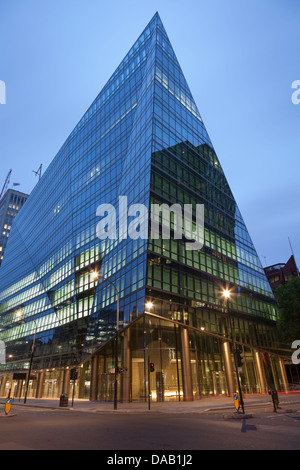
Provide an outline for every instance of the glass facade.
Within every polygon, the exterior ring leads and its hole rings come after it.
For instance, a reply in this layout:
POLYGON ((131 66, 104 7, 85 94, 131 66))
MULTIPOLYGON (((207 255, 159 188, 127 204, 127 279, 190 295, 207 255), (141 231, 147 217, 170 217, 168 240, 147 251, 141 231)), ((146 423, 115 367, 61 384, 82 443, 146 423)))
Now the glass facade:
MULTIPOLYGON (((243 348, 245 359, 243 383, 246 391, 263 391, 254 351, 272 350, 275 363, 280 358, 275 331, 276 303, 256 252, 204 125, 159 16, 155 15, 117 69, 70 135, 36 186, 14 224, 0 273, 0 340, 6 344, 6 364, 0 365, 3 392, 13 371, 28 371, 30 354, 34 345, 33 369, 39 378, 30 382, 30 396, 59 394, 65 387, 62 375, 72 367, 79 367, 78 397, 110 400, 113 394, 114 344, 118 317, 120 335, 119 364, 127 364, 120 376, 119 398, 123 400, 145 400, 149 390, 153 400, 175 400, 199 398, 203 395, 229 393, 228 376, 224 359, 224 344, 233 342, 225 323, 229 313, 221 293, 227 287, 232 293, 229 303, 235 339, 243 348), (151 204, 190 204, 195 224, 196 204, 203 204, 205 212, 204 247, 200 250, 185 250, 185 237, 168 239, 120 236, 124 222, 120 215, 117 219, 118 238, 99 239, 97 229, 99 221, 98 207, 106 203, 117 208, 120 196, 126 196, 128 205, 141 204, 150 210, 151 204), (147 377, 147 362, 149 358, 156 364, 155 373, 147 377), (144 306, 152 302, 151 312, 144 306), (117 313, 117 293, 120 301, 117 313)), ((174 220, 171 216, 171 232, 174 236, 174 220)))

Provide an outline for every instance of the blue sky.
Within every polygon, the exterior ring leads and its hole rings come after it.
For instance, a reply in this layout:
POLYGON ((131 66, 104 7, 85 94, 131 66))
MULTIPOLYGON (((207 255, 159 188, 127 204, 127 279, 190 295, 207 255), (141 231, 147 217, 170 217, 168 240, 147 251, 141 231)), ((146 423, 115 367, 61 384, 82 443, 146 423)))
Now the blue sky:
POLYGON ((0 189, 4 183, 8 170, 13 169, 11 183, 17 182, 21 191, 30 192, 38 180, 33 172, 42 164, 46 168, 70 133, 157 10, 160 15, 238 204, 263 265, 286 261, 291 253, 289 237, 298 263, 300 265, 300 106, 292 103, 292 82, 300 79, 299 45, 300 41, 300 0, 143 0, 50 0, 15 0, 11 2, 0 0, 0 79, 6 82, 6 105, 0 105, 0 154, 1 162, 0 189))

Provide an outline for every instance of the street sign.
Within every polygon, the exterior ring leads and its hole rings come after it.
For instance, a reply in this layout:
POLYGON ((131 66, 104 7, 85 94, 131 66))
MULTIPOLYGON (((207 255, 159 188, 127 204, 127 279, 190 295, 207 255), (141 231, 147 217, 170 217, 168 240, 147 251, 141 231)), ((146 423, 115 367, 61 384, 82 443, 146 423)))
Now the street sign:
POLYGON ((240 406, 238 393, 236 393, 233 395, 234 403, 235 407, 237 411, 239 410, 240 406))
POLYGON ((11 393, 10 389, 9 391, 6 398, 5 407, 5 413, 7 416, 10 411, 11 409, 11 403, 12 401, 10 397, 10 391, 11 393))
POLYGON ((10 398, 6 400, 5 409, 5 414, 8 415, 9 411, 10 413, 11 407, 11 400, 10 398))

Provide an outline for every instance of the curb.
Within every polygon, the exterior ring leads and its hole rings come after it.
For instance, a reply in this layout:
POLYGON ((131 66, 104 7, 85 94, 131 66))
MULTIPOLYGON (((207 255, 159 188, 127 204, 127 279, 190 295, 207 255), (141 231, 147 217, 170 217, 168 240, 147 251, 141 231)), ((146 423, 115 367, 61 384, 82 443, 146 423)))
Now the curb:
MULTIPOLYGON (((225 406, 202 408, 198 409, 196 408, 176 409, 178 410, 170 409, 154 409, 148 410, 145 406, 145 409, 126 409, 118 408, 117 410, 109 409, 105 409, 89 408, 80 407, 80 403, 75 402, 73 407, 70 406, 66 407, 57 405, 57 406, 36 403, 15 403, 11 404, 16 407, 18 406, 30 408, 35 408, 49 410, 62 410, 84 412, 90 413, 129 414, 180 414, 178 415, 187 414, 203 414, 207 413, 218 414, 224 414, 225 418, 238 419, 252 417, 249 413, 244 414, 236 412, 233 405, 231 406, 225 405, 225 406)), ((258 411, 261 413, 269 413, 273 411, 272 403, 245 403, 246 407, 250 408, 250 412, 258 411)), ((297 411, 289 407, 299 406, 300 402, 297 400, 293 402, 289 400, 280 404, 281 405, 277 411, 277 414, 293 413, 297 411)), ((6 404, 1 402, 0 402, 0 406, 6 404)), ((10 416, 0 416, 1 417, 8 417, 10 416)))

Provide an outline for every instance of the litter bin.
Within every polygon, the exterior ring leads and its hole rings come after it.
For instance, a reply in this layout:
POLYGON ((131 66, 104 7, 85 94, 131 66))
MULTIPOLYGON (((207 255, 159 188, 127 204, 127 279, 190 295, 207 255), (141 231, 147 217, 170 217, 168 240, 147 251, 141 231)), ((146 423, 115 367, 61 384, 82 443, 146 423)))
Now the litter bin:
POLYGON ((62 394, 60 397, 60 404, 59 402, 60 407, 68 407, 68 395, 66 394, 62 394))

